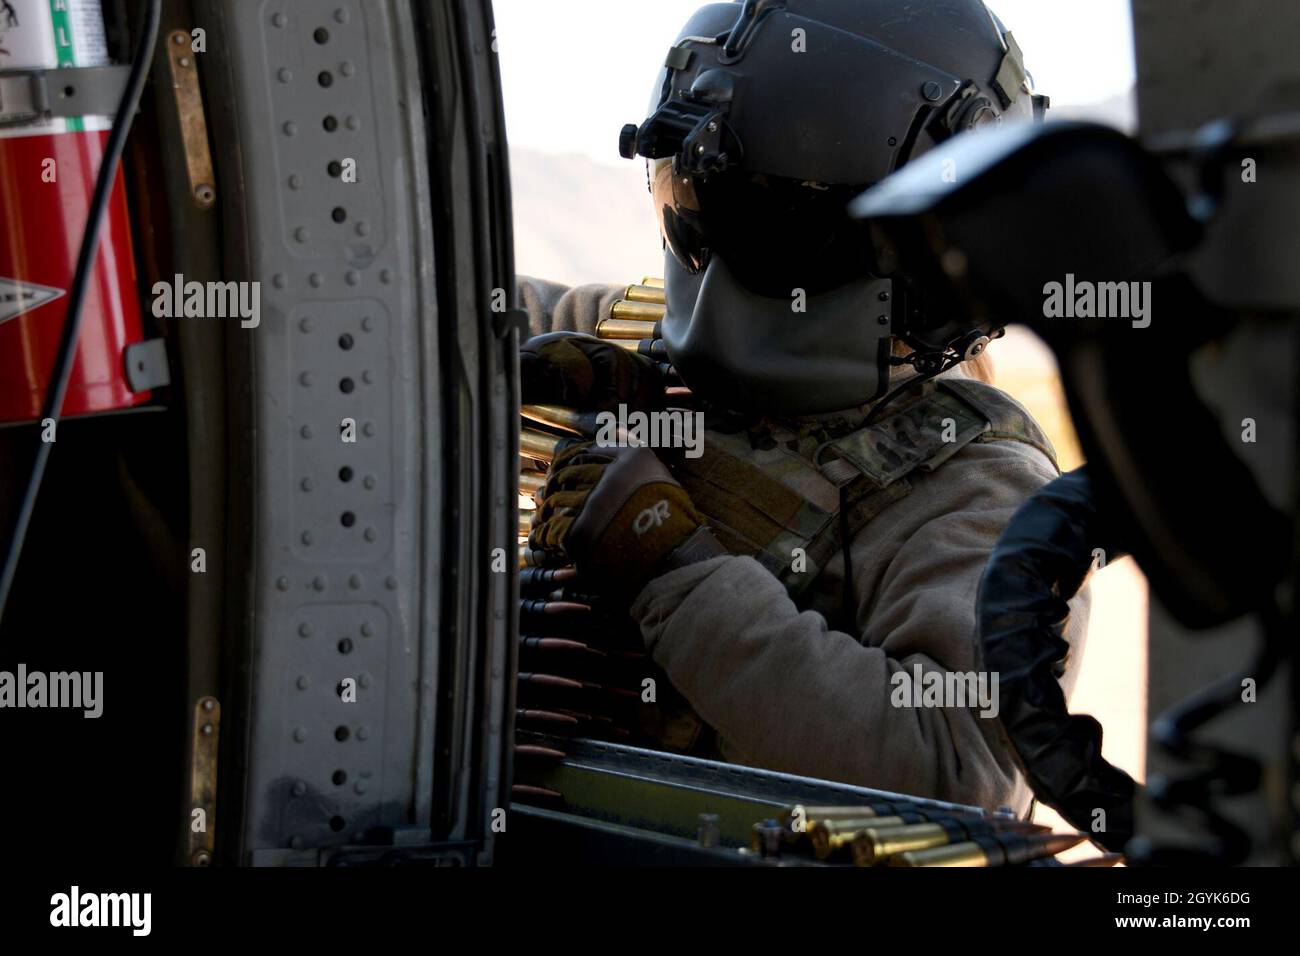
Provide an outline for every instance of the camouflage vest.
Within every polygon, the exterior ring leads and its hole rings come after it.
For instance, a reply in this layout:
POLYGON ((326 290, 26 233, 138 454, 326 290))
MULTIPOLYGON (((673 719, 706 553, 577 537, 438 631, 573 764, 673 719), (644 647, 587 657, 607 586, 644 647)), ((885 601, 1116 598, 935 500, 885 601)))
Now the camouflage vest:
MULTIPOLYGON (((880 420, 867 427, 839 419, 785 424, 769 420, 747 427, 729 429, 724 422, 708 422, 702 457, 675 464, 674 472, 714 531, 732 553, 752 556, 784 584, 796 606, 824 614, 833 627, 856 634, 855 621, 845 619, 841 588, 823 572, 842 547, 844 534, 852 542, 879 513, 911 492, 913 476, 934 471, 972 442, 1017 441, 1032 446, 1057 463, 1049 440, 1022 405, 998 389, 973 379, 935 380, 896 400, 880 420)), ((687 749, 704 755, 713 749, 701 737, 694 713, 664 714, 660 742, 669 749, 687 749)))

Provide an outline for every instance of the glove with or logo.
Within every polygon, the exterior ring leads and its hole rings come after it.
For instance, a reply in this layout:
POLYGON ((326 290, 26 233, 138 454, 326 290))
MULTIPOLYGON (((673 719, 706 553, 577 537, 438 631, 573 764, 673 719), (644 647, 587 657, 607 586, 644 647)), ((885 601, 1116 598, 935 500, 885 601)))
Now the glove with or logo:
POLYGON ((686 492, 649 447, 599 447, 588 441, 566 447, 554 460, 530 537, 531 548, 552 554, 561 553, 576 564, 579 572, 608 593, 633 596, 651 579, 671 569, 727 553, 708 529, 686 492))
POLYGON ((522 345, 520 351, 522 403, 560 405, 586 411, 615 411, 620 404, 634 409, 653 410, 663 408, 665 382, 657 364, 650 358, 588 335, 563 331, 534 337, 522 345))

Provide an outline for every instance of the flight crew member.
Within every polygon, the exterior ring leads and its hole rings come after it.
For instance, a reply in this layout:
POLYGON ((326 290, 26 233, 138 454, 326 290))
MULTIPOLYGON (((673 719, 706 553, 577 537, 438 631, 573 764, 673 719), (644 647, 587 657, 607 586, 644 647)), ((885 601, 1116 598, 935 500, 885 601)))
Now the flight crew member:
MULTIPOLYGON (((1024 408, 982 379, 982 351, 994 329, 978 327, 898 274, 866 269, 863 234, 844 212, 850 198, 945 139, 988 125, 1041 118, 1045 98, 1034 95, 1014 40, 980 0, 919 4, 896 0, 751 0, 707 5, 688 21, 661 72, 648 121, 623 133, 624 156, 645 155, 665 246, 667 312, 660 331, 675 372, 709 411, 703 457, 579 443, 553 462, 531 545, 563 556, 627 601, 651 655, 715 734, 717 753, 733 762, 986 807, 1028 806, 1029 793, 998 733, 994 675, 979 675, 975 625, 977 590, 986 561, 1008 519, 1028 495, 1058 475, 1051 445, 1024 408)), ((662 408, 664 379, 658 362, 587 335, 621 292, 617 287, 565 287, 521 277, 520 290, 536 335, 521 352, 524 401, 596 408, 662 408)), ((1068 695, 1081 658, 1090 598, 1084 589, 1061 626, 1072 650, 1060 678, 1068 695)))

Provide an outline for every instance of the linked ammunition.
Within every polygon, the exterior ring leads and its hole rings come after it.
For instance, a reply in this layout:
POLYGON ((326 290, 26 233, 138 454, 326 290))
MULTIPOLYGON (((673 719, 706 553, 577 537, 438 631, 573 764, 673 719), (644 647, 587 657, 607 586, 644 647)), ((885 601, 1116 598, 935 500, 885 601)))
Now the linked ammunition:
POLYGON ((661 289, 664 288, 664 278, 648 277, 643 277, 640 284, 644 286, 661 289))
POLYGON ((522 496, 533 498, 541 492, 545 485, 547 477, 545 473, 528 471, 520 473, 519 482, 519 492, 522 496))
POLYGON ((569 568, 528 568, 520 572, 520 584, 522 589, 552 588, 567 583, 577 578, 577 569, 569 568))
POLYGON ((631 320, 610 318, 602 320, 597 324, 596 331, 597 337, 604 340, 637 340, 657 338, 660 333, 660 323, 643 320, 631 320))
POLYGON ((544 462, 548 464, 553 461, 560 448, 567 443, 567 439, 523 427, 520 433, 520 457, 544 462))
POLYGON ((890 866, 913 867, 993 867, 1024 864, 1030 861, 1054 856, 1076 845, 1085 839, 1084 835, 1061 834, 1036 834, 1030 835, 1008 834, 980 834, 969 841, 928 849, 904 852, 890 858, 890 866))
POLYGON ((814 855, 819 859, 828 859, 851 845, 856 835, 871 826, 887 828, 902 826, 917 819, 914 814, 906 817, 902 816, 867 817, 844 820, 816 820, 807 825, 806 833, 814 855))
POLYGON ((516 722, 541 723, 558 727, 573 727, 579 724, 578 719, 568 714, 552 711, 538 709, 520 708, 516 710, 516 722))
POLYGON ((625 300, 640 302, 666 303, 666 293, 662 285, 641 284, 629 286, 623 295, 625 300))
POLYGON ((590 654, 595 656, 606 657, 605 653, 582 642, 563 638, 520 636, 520 647, 525 649, 543 652, 573 652, 590 654))
POLYGON ((1017 821, 971 820, 949 817, 940 821, 894 826, 887 826, 880 823, 870 824, 850 837, 854 861, 857 866, 875 866, 900 853, 943 846, 966 841, 977 835, 995 833, 1019 833, 1024 834, 1048 832, 1048 828, 1017 821))
POLYGON ((584 413, 571 408, 551 405, 526 405, 521 407, 521 415, 526 419, 580 436, 590 436, 595 434, 598 427, 595 413, 584 413))
POLYGON ((657 303, 620 300, 613 303, 610 310, 609 319, 620 320, 629 320, 653 323, 662 318, 666 311, 666 306, 661 303, 657 303))
POLYGON ((580 681, 555 675, 530 672, 518 672, 517 679, 519 684, 579 691, 587 690, 587 685, 580 681))
POLYGON ((552 601, 532 599, 521 599, 520 604, 521 614, 537 616, 584 615, 592 613, 593 609, 591 605, 570 601, 552 601))
MULTIPOLYGON (((813 822, 833 822, 876 817, 895 814, 897 808, 891 803, 880 802, 856 807, 836 806, 794 805, 783 814, 782 822, 786 830, 799 833, 804 832, 813 822)), ((905 811, 913 810, 912 806, 902 805, 905 811)))

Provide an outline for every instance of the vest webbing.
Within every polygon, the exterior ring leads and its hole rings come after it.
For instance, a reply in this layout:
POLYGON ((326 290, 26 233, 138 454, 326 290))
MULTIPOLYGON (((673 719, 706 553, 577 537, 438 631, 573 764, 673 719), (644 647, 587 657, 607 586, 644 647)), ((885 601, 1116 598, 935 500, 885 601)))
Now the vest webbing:
POLYGON ((1056 466, 1055 453, 1047 437, 1020 403, 994 387, 969 379, 931 381, 901 399, 881 420, 865 428, 834 421, 787 426, 769 421, 738 431, 707 430, 702 457, 683 461, 674 472, 728 550, 754 557, 781 581, 796 603, 821 576, 827 563, 841 549, 840 528, 841 488, 846 492, 848 534, 854 539, 882 510, 910 493, 912 475, 933 471, 972 442, 1019 441, 1040 450, 1056 466))

